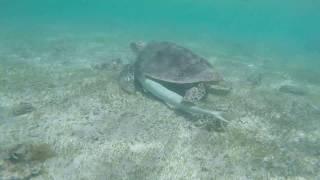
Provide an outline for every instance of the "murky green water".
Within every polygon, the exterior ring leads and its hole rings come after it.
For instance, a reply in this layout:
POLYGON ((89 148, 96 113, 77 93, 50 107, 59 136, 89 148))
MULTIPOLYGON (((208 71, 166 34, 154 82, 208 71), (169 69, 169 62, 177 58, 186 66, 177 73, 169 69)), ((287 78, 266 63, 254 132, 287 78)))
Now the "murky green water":
POLYGON ((123 0, 72 0, 68 1, 48 0, 0 0, 0 179, 119 179, 319 179, 320 157, 320 62, 320 22, 320 3, 316 1, 263 1, 237 0, 231 1, 187 0, 157 1, 139 0, 135 1, 123 0), (206 58, 222 75, 226 84, 233 89, 227 94, 210 94, 198 105, 210 109, 222 111, 224 115, 231 123, 222 127, 215 119, 189 116, 170 108, 141 89, 134 95, 122 91, 118 84, 118 75, 124 65, 134 61, 136 55, 129 49, 129 42, 138 41, 162 40, 171 41, 183 46, 206 58))

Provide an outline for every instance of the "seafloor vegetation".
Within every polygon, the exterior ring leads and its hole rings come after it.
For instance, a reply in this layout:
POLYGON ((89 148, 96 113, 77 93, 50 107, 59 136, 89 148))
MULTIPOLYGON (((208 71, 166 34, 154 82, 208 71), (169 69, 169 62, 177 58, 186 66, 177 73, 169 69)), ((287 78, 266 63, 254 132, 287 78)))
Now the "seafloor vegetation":
POLYGON ((250 179, 285 179, 289 178, 308 179, 320 179, 320 121, 320 84, 310 76, 296 75, 294 67, 279 63, 276 56, 241 55, 222 49, 210 49, 218 45, 211 45, 206 42, 190 42, 174 40, 204 55, 224 76, 225 81, 232 85, 232 91, 227 95, 211 95, 201 104, 209 108, 226 110, 225 115, 232 122, 225 127, 221 127, 214 120, 187 116, 172 110, 160 102, 140 91, 135 95, 126 94, 117 86, 117 76, 123 64, 127 63, 134 58, 127 44, 134 38, 118 39, 118 34, 89 34, 80 36, 64 34, 47 36, 41 39, 19 38, 13 39, 16 35, 6 36, 0 44, 0 179, 91 179, 250 179))

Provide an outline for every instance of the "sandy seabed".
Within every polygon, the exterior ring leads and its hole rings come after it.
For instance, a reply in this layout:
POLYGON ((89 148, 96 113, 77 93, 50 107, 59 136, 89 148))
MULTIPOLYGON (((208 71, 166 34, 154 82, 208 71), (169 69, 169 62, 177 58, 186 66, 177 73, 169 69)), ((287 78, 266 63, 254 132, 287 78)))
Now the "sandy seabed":
POLYGON ((232 85, 232 92, 227 95, 209 95, 201 105, 213 109, 223 109, 232 123, 222 127, 213 119, 205 119, 184 115, 169 108, 161 102, 142 92, 131 95, 122 91, 117 84, 117 77, 122 66, 118 60, 123 64, 131 62, 135 57, 128 47, 129 42, 137 39, 127 36, 121 39, 118 33, 72 35, 64 33, 35 39, 26 37, 15 39, 11 36, 2 36, 0 47, 0 179, 66 179, 71 180, 88 179, 92 180, 119 179, 302 179, 318 179, 320 164, 320 109, 320 86, 292 78, 285 68, 279 69, 271 57, 242 56, 233 54, 223 49, 210 50, 211 46, 203 42, 195 42, 177 41, 195 51, 204 54, 213 65, 223 74, 225 81, 232 85), (279 88, 284 85, 295 85, 308 93, 302 95, 298 94, 281 92, 279 88))

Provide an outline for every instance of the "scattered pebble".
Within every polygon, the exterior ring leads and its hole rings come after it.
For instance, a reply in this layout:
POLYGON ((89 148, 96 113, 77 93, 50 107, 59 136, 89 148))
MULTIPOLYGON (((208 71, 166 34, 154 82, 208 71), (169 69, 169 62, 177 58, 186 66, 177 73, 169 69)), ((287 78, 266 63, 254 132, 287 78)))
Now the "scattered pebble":
POLYGON ((52 151, 50 146, 47 144, 19 144, 9 150, 8 159, 9 160, 16 163, 19 162, 23 162, 34 161, 43 162, 48 159, 54 156, 54 152, 52 151))

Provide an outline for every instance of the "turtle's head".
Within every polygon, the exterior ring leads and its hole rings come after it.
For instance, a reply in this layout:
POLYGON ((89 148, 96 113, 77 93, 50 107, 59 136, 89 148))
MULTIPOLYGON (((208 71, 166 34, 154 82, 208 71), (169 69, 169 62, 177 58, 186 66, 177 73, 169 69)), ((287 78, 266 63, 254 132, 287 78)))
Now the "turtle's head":
POLYGON ((130 43, 130 47, 134 53, 138 54, 139 53, 145 48, 146 44, 146 43, 142 41, 138 41, 136 42, 132 42, 130 43))

